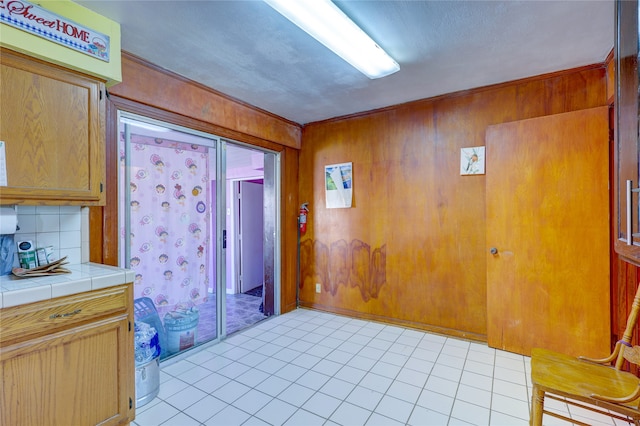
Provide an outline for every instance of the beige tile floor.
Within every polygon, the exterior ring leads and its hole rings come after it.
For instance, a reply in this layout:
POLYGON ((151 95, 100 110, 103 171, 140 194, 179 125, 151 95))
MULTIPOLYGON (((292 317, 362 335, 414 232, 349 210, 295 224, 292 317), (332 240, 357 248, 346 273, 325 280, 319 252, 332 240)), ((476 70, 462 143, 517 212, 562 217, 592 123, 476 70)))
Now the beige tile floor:
MULTIPOLYGON (((530 358, 490 348, 483 344, 423 332, 410 329, 304 309, 299 310, 266 320, 227 339, 161 364, 160 393, 154 400, 137 410, 134 426, 171 425, 179 426, 202 425, 346 425, 496 425, 515 426, 528 424, 531 393, 530 384, 530 358)), ((608 418, 548 401, 554 408, 592 425, 616 425, 608 418)), ((545 417, 545 425, 568 424, 550 417, 545 417)))

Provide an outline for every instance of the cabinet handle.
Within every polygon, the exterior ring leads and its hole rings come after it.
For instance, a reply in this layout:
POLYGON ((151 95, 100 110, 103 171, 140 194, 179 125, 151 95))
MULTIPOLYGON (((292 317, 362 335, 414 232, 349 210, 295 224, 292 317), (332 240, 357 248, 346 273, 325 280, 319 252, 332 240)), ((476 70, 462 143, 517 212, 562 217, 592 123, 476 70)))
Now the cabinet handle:
POLYGON ((66 317, 72 316, 77 314, 81 312, 83 310, 81 309, 76 309, 74 311, 62 314, 57 313, 55 314, 50 315, 50 317, 48 318, 52 319, 66 317))

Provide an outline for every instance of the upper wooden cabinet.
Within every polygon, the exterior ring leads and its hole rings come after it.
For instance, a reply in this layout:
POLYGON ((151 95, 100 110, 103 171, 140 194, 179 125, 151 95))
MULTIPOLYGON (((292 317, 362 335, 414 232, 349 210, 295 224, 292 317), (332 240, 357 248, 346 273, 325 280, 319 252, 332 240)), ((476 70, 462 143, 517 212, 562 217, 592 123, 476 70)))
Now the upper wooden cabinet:
POLYGON ((638 135, 638 104, 639 100, 638 47, 639 40, 638 33, 638 1, 616 1, 616 35, 614 51, 615 59, 615 139, 616 143, 614 167, 614 209, 616 221, 614 226, 616 234, 614 239, 616 252, 629 262, 640 265, 640 230, 639 187, 640 173, 638 135))
POLYGON ((5 49, 0 49, 0 140, 5 142, 7 187, 0 187, 0 204, 95 205, 104 205, 103 188, 105 177, 105 87, 103 82, 88 76, 5 49))

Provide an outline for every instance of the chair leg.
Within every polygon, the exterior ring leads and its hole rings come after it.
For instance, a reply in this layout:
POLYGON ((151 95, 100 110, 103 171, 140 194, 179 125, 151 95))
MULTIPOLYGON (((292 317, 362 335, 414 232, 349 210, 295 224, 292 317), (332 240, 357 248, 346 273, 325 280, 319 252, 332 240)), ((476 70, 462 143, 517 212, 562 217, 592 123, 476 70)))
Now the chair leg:
POLYGON ((544 399, 545 391, 538 389, 537 385, 534 384, 532 392, 532 403, 530 419, 530 426, 541 426, 542 424, 543 411, 544 399))

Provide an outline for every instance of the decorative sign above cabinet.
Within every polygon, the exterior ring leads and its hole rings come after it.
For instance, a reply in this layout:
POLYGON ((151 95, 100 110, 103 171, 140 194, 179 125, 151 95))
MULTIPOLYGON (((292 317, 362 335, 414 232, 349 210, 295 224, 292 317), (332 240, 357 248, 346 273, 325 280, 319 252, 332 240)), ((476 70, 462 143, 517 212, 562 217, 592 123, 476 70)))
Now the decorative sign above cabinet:
POLYGON ((66 18, 24 0, 11 0, 7 1, 0 1, 0 22, 1 22, 32 34, 107 62, 110 62, 110 40, 109 36, 87 28, 66 18))

